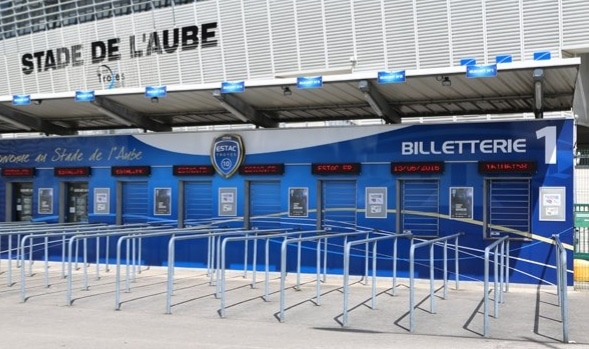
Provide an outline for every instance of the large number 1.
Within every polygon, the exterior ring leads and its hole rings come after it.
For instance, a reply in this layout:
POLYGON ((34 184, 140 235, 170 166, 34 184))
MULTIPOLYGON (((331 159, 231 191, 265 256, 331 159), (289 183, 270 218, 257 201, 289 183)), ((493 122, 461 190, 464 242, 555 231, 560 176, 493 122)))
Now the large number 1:
POLYGON ((544 138, 545 140, 545 164, 557 164, 557 147, 556 130, 556 126, 550 126, 541 129, 536 132, 537 139, 544 138))

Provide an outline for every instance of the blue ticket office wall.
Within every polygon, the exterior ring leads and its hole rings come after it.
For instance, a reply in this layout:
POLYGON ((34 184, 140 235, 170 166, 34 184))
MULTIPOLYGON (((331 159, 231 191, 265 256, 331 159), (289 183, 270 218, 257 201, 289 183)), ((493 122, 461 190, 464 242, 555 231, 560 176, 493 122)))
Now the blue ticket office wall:
MULTIPOLYGON (((460 124, 400 125, 235 131, 231 133, 215 132, 168 133, 2 140, 0 144, 0 160, 5 204, 0 210, 6 221, 27 220, 54 222, 97 222, 120 224, 140 222, 185 224, 212 223, 222 226, 257 228, 287 227, 311 230, 321 228, 331 231, 376 230, 386 232, 410 232, 425 239, 462 232, 461 273, 462 278, 480 280, 483 274, 482 251, 493 239, 506 235, 511 236, 511 281, 525 283, 554 282, 554 247, 551 243, 552 234, 558 234, 565 243, 572 244, 573 161, 574 123, 570 118, 460 124)), ((143 250, 145 262, 155 266, 166 262, 166 242, 162 239, 146 242, 143 250)), ((178 260, 189 265, 205 265, 204 245, 179 253, 178 260)), ((378 267, 380 275, 390 275, 391 263, 384 245, 378 267)), ((406 271, 409 241, 400 244, 401 274, 406 271)), ((341 251, 327 262, 331 272, 341 271, 341 251)), ((309 252, 309 260, 302 262, 312 269, 314 254, 309 252)), ((276 269, 279 257, 272 251, 271 262, 276 269)), ((243 257, 236 257, 229 265, 243 264, 243 257)), ((361 272, 364 263, 359 262, 351 268, 361 272)))

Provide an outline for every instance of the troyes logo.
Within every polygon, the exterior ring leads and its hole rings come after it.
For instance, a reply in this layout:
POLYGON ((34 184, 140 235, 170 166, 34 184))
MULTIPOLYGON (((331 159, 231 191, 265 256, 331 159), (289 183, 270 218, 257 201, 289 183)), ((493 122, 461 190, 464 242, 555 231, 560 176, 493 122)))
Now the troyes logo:
POLYGON ((119 74, 116 70, 114 71, 107 65, 100 65, 96 71, 99 83, 104 85, 108 89, 113 89, 118 82, 120 88, 124 86, 125 75, 122 73, 119 74))
POLYGON ((245 156, 245 151, 241 137, 239 135, 227 134, 215 138, 212 145, 211 154, 211 159, 213 166, 218 173, 225 178, 229 178, 236 173, 245 156))

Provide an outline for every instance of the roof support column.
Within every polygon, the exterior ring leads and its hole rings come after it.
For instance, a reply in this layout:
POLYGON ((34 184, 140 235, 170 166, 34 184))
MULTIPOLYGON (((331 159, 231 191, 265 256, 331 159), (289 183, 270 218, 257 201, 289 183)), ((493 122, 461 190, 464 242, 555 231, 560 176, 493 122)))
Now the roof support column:
POLYGON ((538 68, 533 70, 534 92, 534 104, 533 108, 535 117, 537 119, 543 119, 543 91, 544 69, 538 68))

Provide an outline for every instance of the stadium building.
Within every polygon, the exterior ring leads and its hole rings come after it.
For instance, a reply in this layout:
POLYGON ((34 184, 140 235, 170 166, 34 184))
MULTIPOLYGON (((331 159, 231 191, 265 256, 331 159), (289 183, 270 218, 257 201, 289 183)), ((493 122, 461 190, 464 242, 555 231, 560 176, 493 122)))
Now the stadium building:
MULTIPOLYGON (((290 228, 334 232, 409 233, 426 240, 461 233, 465 260, 480 254, 485 245, 504 236, 511 237, 513 281, 528 283, 555 282, 555 272, 545 262, 553 252, 552 237, 556 233, 568 247, 571 270, 574 242, 589 247, 582 225, 575 230, 575 203, 589 203, 589 182, 583 168, 588 141, 589 111, 587 104, 589 33, 589 3, 576 0, 496 0, 492 1, 428 0, 337 0, 69 1, 1 1, 0 6, 0 43, 3 83, 0 87, 0 161, 2 173, 0 216, 6 221, 80 222, 118 224, 149 223, 183 226, 201 224, 258 229, 290 228)), ((165 238, 146 242, 145 264, 164 264, 165 238)), ((481 279, 483 264, 465 263, 462 277, 481 279)), ((206 258, 186 251, 176 257, 188 264, 203 266, 206 258)), ((400 243, 400 259, 407 259, 410 241, 400 243)), ((341 260, 334 258, 327 267, 334 272, 341 270, 341 260)), ((378 271, 386 275, 391 259, 384 257, 378 271)), ((236 251, 234 265, 244 259, 236 251)))

